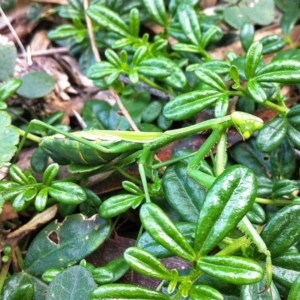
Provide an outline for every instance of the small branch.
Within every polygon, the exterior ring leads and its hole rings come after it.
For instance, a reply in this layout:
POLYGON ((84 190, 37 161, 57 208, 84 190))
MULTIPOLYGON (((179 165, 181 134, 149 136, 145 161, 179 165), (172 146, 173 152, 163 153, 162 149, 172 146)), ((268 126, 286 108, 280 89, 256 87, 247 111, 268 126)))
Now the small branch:
MULTIPOLYGON (((69 48, 65 47, 62 47, 58 48, 52 48, 44 50, 32 52, 31 55, 32 57, 39 56, 44 56, 67 53, 69 52, 69 48)), ((21 53, 17 55, 19 56, 17 57, 26 57, 27 55, 23 53, 21 53)))

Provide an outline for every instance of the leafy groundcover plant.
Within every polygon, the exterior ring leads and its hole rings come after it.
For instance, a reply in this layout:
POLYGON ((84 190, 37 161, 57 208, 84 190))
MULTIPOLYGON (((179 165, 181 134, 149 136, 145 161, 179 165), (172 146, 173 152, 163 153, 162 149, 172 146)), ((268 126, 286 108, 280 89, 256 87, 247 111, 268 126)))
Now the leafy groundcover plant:
POLYGON ((72 54, 77 57, 83 70, 98 88, 110 90, 121 101, 131 117, 127 119, 119 113, 120 105, 110 106, 106 101, 88 100, 81 112, 87 127, 85 131, 71 132, 60 124, 64 113, 59 112, 42 121, 34 120, 25 125, 11 120, 12 112, 5 103, 14 93, 19 93, 26 81, 7 77, 0 90, 0 127, 3 146, 0 167, 9 166, 7 175, 0 183, 0 209, 9 201, 16 212, 29 212, 35 215, 31 223, 59 209, 61 219, 52 222, 37 233, 27 246, 7 234, 1 243, 2 257, 0 284, 3 299, 237 299, 300 299, 300 210, 297 154, 300 148, 300 104, 289 105, 281 87, 288 86, 298 91, 300 80, 300 50, 295 48, 289 35, 299 16, 299 5, 295 0, 288 10, 282 1, 257 1, 252 8, 246 1, 236 1, 219 9, 215 15, 209 16, 200 10, 199 1, 154 0, 128 1, 92 1, 87 8, 78 0, 70 0, 69 5, 55 7, 59 16, 70 21, 49 32, 50 39, 69 46, 72 54), (112 235, 128 211, 134 211, 139 217, 134 246, 127 248, 123 255, 100 267, 89 262, 88 255, 96 251, 112 235), (124 178, 121 191, 101 200, 88 185, 94 175, 106 173, 112 180, 119 172, 124 178), (272 35, 256 41, 254 22, 264 25, 273 21, 264 18, 266 11, 274 13, 275 6, 281 10, 283 36, 272 35), (175 150, 171 159, 161 162, 158 150, 180 140, 197 139, 200 132, 205 132, 205 140, 193 152, 182 145, 175 150), (31 140, 39 144, 32 158, 32 170, 21 170, 15 163, 25 142, 31 140), (122 277, 130 268, 141 274, 159 280, 156 287, 122 283, 122 277), (230 50, 223 60, 214 59, 214 49, 229 42, 232 38, 240 39, 245 54, 238 55, 230 50), (182 268, 168 268, 161 259, 176 257, 186 261, 182 268), (265 124, 255 113, 259 108, 271 111, 277 116, 265 124), (238 134, 245 141, 228 148, 231 132, 238 134), (68 165, 72 174, 64 178, 57 178, 61 165, 68 165), (213 118, 197 123, 197 116, 204 111, 212 111, 213 118), (222 29, 225 23, 239 30, 237 35, 225 34, 222 29), (105 59, 100 61, 92 50, 93 42, 105 59), (230 16, 239 12, 243 17, 234 22, 230 16), (139 176, 132 175, 132 166, 138 166, 139 176), (150 32, 151 24, 159 27, 159 33, 150 32), (42 173, 41 180, 37 179, 36 173, 42 173), (24 258, 20 249, 27 249, 24 258), (21 272, 13 271, 17 264, 21 272), (272 60, 264 59, 272 53, 272 60), (48 165, 48 156, 54 161, 48 165))

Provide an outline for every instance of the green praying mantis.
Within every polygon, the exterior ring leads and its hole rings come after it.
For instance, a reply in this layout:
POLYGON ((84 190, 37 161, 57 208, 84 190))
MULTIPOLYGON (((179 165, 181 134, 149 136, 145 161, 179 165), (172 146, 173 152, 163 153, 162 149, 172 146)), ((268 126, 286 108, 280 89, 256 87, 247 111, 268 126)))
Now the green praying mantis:
MULTIPOLYGON (((151 203, 145 169, 150 158, 154 157, 156 151, 160 148, 178 139, 203 131, 212 130, 210 135, 200 149, 196 152, 188 165, 187 170, 188 175, 198 183, 208 188, 216 178, 210 175, 204 174, 198 170, 200 163, 218 142, 226 148, 226 142, 222 141, 229 127, 235 127, 244 139, 248 139, 253 133, 263 127, 263 121, 258 117, 245 113, 236 111, 230 115, 210 120, 184 128, 167 131, 163 133, 159 132, 135 132, 121 131, 99 130, 85 131, 70 133, 62 131, 49 125, 37 120, 32 120, 18 147, 17 156, 22 148, 27 137, 30 136, 30 126, 37 124, 53 130, 57 132, 57 134, 39 139, 39 147, 43 149, 52 159, 60 164, 69 164, 74 167, 90 166, 99 167, 133 157, 133 159, 138 159, 139 170, 144 191, 146 203, 151 203)), ((241 231, 253 241, 257 247, 258 251, 267 256, 267 289, 271 285, 271 256, 264 242, 256 230, 245 215, 238 225, 241 231)), ((225 166, 225 164, 216 172, 221 173, 225 166)), ((222 149, 223 152, 227 150, 222 149)))

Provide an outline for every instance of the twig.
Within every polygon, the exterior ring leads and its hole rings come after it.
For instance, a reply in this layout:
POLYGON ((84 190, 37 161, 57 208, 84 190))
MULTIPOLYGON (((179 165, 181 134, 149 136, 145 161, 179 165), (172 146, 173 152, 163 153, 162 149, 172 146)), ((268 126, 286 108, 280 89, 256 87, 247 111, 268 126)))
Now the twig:
MULTIPOLYGON (((85 17, 89 36, 93 53, 94 53, 95 59, 98 62, 102 61, 96 45, 95 38, 93 32, 92 24, 90 19, 86 13, 87 8, 88 10, 88 4, 89 6, 88 0, 83 0, 83 2, 85 13, 85 17)), ((109 87, 109 90, 115 99, 122 113, 127 120, 134 131, 139 131, 139 130, 135 123, 120 99, 119 95, 117 93, 113 88, 114 87, 109 87)))
MULTIPOLYGON (((58 48, 53 48, 37 51, 31 52, 31 56, 33 57, 38 56, 45 56, 59 54, 63 53, 67 53, 69 52, 69 48, 65 47, 62 47, 58 48)), ((19 56, 17 57, 23 57, 27 56, 26 54, 22 53, 21 53, 17 55, 19 56)))
POLYGON ((27 57, 27 54, 25 49, 16 32, 12 26, 6 15, 2 9, 0 5, 0 12, 5 22, 15 39, 20 48, 23 53, 24 56, 27 57))

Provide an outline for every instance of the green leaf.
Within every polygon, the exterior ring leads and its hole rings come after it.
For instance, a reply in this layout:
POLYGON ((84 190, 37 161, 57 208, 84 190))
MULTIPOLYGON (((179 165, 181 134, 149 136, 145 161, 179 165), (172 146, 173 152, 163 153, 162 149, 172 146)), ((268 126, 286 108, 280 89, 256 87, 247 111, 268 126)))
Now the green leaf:
POLYGON ((43 211, 45 208, 47 203, 48 197, 48 188, 46 187, 47 188, 42 188, 38 193, 35 200, 35 206, 38 212, 39 211, 43 211))
POLYGON ((300 132, 298 128, 296 128, 290 124, 288 124, 287 129, 287 135, 289 139, 293 144, 296 148, 300 149, 300 132))
POLYGON ((166 199, 171 206, 181 217, 185 221, 196 223, 198 219, 201 208, 204 202, 205 197, 206 193, 204 188, 200 186, 193 180, 187 175, 186 166, 182 163, 177 163, 167 168, 167 169, 164 173, 162 182, 165 195, 166 199))
POLYGON ((44 72, 32 72, 27 74, 26 74, 20 78, 22 80, 22 84, 21 86, 17 91, 18 94, 23 97, 28 98, 40 98, 45 96, 51 92, 54 89, 55 81, 53 77, 44 72))
POLYGON ((287 131, 287 124, 286 120, 282 117, 281 116, 277 116, 263 127, 258 134, 256 142, 257 146, 261 151, 265 152, 269 152, 276 149, 282 142, 286 135, 287 131))
POLYGON ((262 86, 254 79, 247 81, 247 89, 252 98, 258 103, 263 103, 267 100, 267 96, 262 86))
POLYGON ((268 25, 274 20, 275 12, 275 8, 274 1, 272 0, 257 1, 250 4, 249 6, 248 0, 242 0, 240 5, 239 6, 244 16, 248 16, 251 20, 260 25, 268 25))
POLYGON ((225 8, 223 14, 226 23, 227 23, 231 26, 237 29, 241 29, 244 24, 247 23, 251 23, 251 19, 246 15, 242 12, 241 8, 237 6, 229 6, 225 8))
POLYGON ((254 77, 256 70, 262 58, 262 51, 263 47, 261 43, 260 43, 257 42, 252 44, 247 52, 244 68, 246 76, 247 76, 248 80, 254 77))
POLYGON ((103 267, 101 267, 95 268, 92 272, 93 277, 97 284, 104 284, 111 283, 119 279, 127 272, 130 267, 123 257, 119 258, 113 259, 103 267))
POLYGON ((190 291, 189 295, 191 299, 192 300, 199 300, 197 299, 206 300, 222 300, 224 299, 221 293, 217 290, 211 287, 206 285, 202 285, 198 284, 199 285, 193 285, 190 291))
POLYGON ((156 78, 164 78, 170 76, 173 70, 172 65, 172 64, 163 59, 157 58, 148 58, 150 59, 143 60, 136 69, 139 71, 137 72, 143 75, 156 78))
POLYGON ((128 210, 130 207, 134 208, 140 205, 144 198, 144 196, 143 195, 121 194, 119 195, 113 196, 106 200, 99 208, 99 215, 104 218, 111 218, 121 214, 128 210))
POLYGON ((92 65, 91 66, 88 70, 87 75, 90 78, 94 80, 103 78, 117 71, 117 68, 114 66, 109 62, 103 61, 104 62, 99 62, 92 65))
POLYGON ((200 258, 197 263, 197 266, 204 272, 212 276, 225 281, 238 285, 242 285, 249 284, 261 281, 264 277, 265 273, 263 267, 258 263, 253 260, 241 257, 235 256, 206 256, 200 258))
POLYGON ((264 210, 258 203, 254 203, 252 209, 248 212, 246 216, 247 216, 251 223, 259 225, 261 225, 265 222, 266 218, 266 214, 264 210))
POLYGON ((295 83, 299 83, 300 81, 300 75, 299 70, 300 66, 300 62, 296 60, 290 60, 292 59, 288 60, 277 60, 268 64, 268 65, 259 69, 255 76, 255 80, 258 82, 275 82, 289 84, 295 83))
POLYGON ((79 204, 85 201, 86 199, 86 195, 83 189, 78 185, 72 182, 52 182, 50 186, 48 191, 50 196, 57 200, 59 202, 66 204, 79 204))
POLYGON ((206 84, 220 92, 226 92, 227 90, 227 88, 224 82, 220 77, 219 75, 218 75, 214 72, 206 68, 196 69, 195 73, 198 78, 206 84))
POLYGON ((158 118, 161 112, 163 107, 161 101, 152 101, 147 107, 142 114, 142 118, 144 122, 149 123, 151 123, 158 118))
POLYGON ((187 52, 197 53, 201 53, 202 51, 199 47, 199 46, 192 45, 188 44, 181 43, 177 43, 172 46, 172 49, 176 51, 187 52))
POLYGON ((241 299, 246 300, 254 299, 257 300, 281 300, 281 298, 276 286, 272 281, 271 286, 269 289, 265 290, 266 286, 265 287, 266 283, 264 279, 261 281, 253 284, 243 285, 241 287, 241 299), (263 293, 261 292, 264 291, 263 293))
POLYGON ((48 156, 41 148, 37 148, 34 152, 31 158, 31 168, 32 168, 34 172, 40 173, 44 172, 47 167, 48 163, 48 156))
POLYGON ((251 170, 243 166, 235 165, 225 170, 215 181, 207 193, 205 201, 200 212, 195 235, 195 249, 201 256, 205 255, 214 249, 223 238, 231 231, 235 228, 240 221, 252 207, 256 196, 257 186, 256 178, 251 170))
POLYGON ((281 255, 295 243, 300 237, 300 231, 298 230, 300 225, 300 205, 288 205, 277 212, 264 228, 261 235, 273 257, 276 257, 281 255))
POLYGON ((275 282, 277 285, 278 287, 278 283, 289 290, 291 289, 292 285, 300 274, 300 272, 298 271, 293 270, 293 268, 288 268, 284 266, 280 267, 273 265, 272 268, 272 277, 275 282))
POLYGON ((299 300, 300 281, 300 275, 298 275, 296 279, 292 285, 288 296, 287 300, 299 300))
POLYGON ((6 112, 4 111, 0 111, 0 141, 1 145, 0 150, 0 168, 2 168, 4 164, 5 163, 9 162, 13 156, 17 148, 16 147, 17 142, 18 144, 19 138, 19 134, 18 129, 11 125, 11 119, 10 115, 6 112))
POLYGON ((157 23, 163 26, 166 26, 167 20, 167 15, 165 9, 165 5, 163 0, 144 0, 142 1, 148 12, 151 16, 157 23))
POLYGON ((178 18, 182 29, 185 34, 191 43, 197 46, 201 45, 201 40, 202 38, 201 33, 201 29, 199 24, 197 15, 192 5, 191 5, 187 3, 181 3, 178 5, 177 12, 178 18))
POLYGON ((59 170, 59 165, 55 163, 54 163, 50 165, 49 165, 45 171, 43 175, 43 183, 48 186, 48 184, 49 186, 58 174, 59 170))
POLYGON ((263 50, 262 52, 264 55, 280 51, 286 44, 282 37, 278 35, 270 35, 260 40, 260 42, 263 46, 263 50))
POLYGON ((57 40, 65 39, 69 38, 73 38, 79 35, 82 35, 80 36, 87 34, 87 29, 83 28, 78 28, 73 25, 69 24, 65 24, 58 26, 56 29, 52 30, 49 31, 48 36, 50 39, 57 40))
POLYGON ((153 203, 146 203, 141 207, 140 214, 141 221, 143 225, 146 230, 152 237, 156 241, 176 255, 185 259, 189 261, 193 261, 195 257, 195 253, 190 245, 174 224, 165 214, 158 206, 153 203))
POLYGON ((300 127, 300 117, 299 119, 300 112, 300 105, 295 105, 297 106, 293 106, 288 112, 286 116, 287 119, 290 124, 296 127, 300 127))
POLYGON ((171 280, 172 276, 171 272, 153 255, 143 250, 136 247, 129 247, 124 253, 124 257, 126 261, 131 267, 134 270, 143 275, 164 280, 171 280))
POLYGON ((0 102, 3 101, 3 102, 7 101, 10 97, 14 95, 17 90, 21 85, 22 84, 22 80, 16 78, 12 78, 8 80, 0 86, 0 102))
POLYGON ((91 300, 96 299, 118 299, 123 300, 127 299, 138 300, 170 300, 170 297, 164 294, 145 287, 135 285, 125 284, 108 284, 99 287, 91 293, 91 300), (120 298, 120 294, 121 296, 123 298, 120 298))
POLYGON ((7 40, 3 39, 2 39, 0 43, 0 66, 1 64, 0 73, 0 79, 1 81, 5 81, 12 77, 13 77, 14 74, 17 55, 17 50, 13 42, 8 42, 7 40))
POLYGON ((241 28, 240 31, 240 38, 244 52, 245 51, 246 53, 252 44, 254 39, 255 29, 253 24, 251 23, 244 23, 241 28))
POLYGON ((129 24, 130 28, 130 32, 133 37, 137 38, 139 37, 140 27, 140 21, 139 10, 135 8, 133 8, 132 10, 131 8, 130 15, 129 24))
POLYGON ((270 160, 272 167, 272 172, 274 177, 281 178, 290 178, 295 170, 296 165, 296 161, 295 150, 292 144, 288 139, 284 139, 278 148, 271 152, 270 160))
POLYGON ((64 268, 75 263, 84 258, 98 248, 108 236, 110 231, 110 226, 107 221, 96 216, 87 219, 82 215, 70 215, 61 223, 55 221, 46 226, 34 239, 29 247, 25 258, 24 267, 27 272, 35 276, 41 276, 47 269, 54 268, 64 268))
POLYGON ((87 13, 91 19, 108 30, 111 31, 115 32, 119 34, 124 37, 131 37, 130 29, 127 25, 118 14, 105 6, 95 3, 88 7, 87 13))
POLYGON ((220 93, 214 90, 203 90, 199 91, 195 91, 187 93, 182 94, 176 97, 166 104, 163 111, 166 118, 173 120, 182 120, 190 117, 203 110, 203 109, 212 105, 216 102, 219 97, 223 96, 223 93, 220 93))
MULTIPOLYGON (((152 254, 158 258, 165 258, 173 256, 173 253, 167 249, 162 246, 151 237, 148 232, 144 232, 138 241, 138 242, 137 246, 152 254)), ((189 244, 193 244, 194 240, 195 224, 193 223, 181 222, 183 223, 173 223, 176 227, 183 235, 188 242, 189 244)))
POLYGON ((110 49, 106 49, 105 52, 105 56, 110 63, 116 68, 122 69, 122 62, 119 57, 114 51, 110 49))
POLYGON ((147 57, 147 47, 145 46, 140 46, 135 52, 134 54, 132 64, 133 62, 133 66, 138 66, 142 61, 143 60, 147 57))
POLYGON ((30 300, 34 299, 34 289, 33 284, 30 278, 26 273, 20 272, 21 273, 16 273, 11 277, 10 277, 6 280, 4 285, 2 289, 1 298, 3 300, 20 300, 18 299, 26 300, 30 300))
POLYGON ((47 291, 46 300, 63 300, 67 299, 69 300, 88 299, 91 293, 97 286, 93 279, 91 275, 84 267, 80 266, 73 266, 68 268, 57 275, 52 282, 51 282, 47 291))
POLYGON ((18 183, 22 185, 29 184, 29 181, 27 177, 24 173, 17 165, 13 164, 9 167, 9 173, 13 180, 18 183))
POLYGON ((289 36, 294 27, 298 20, 299 19, 300 9, 297 2, 295 2, 285 6, 286 9, 283 14, 280 21, 280 26, 285 37, 289 36))

